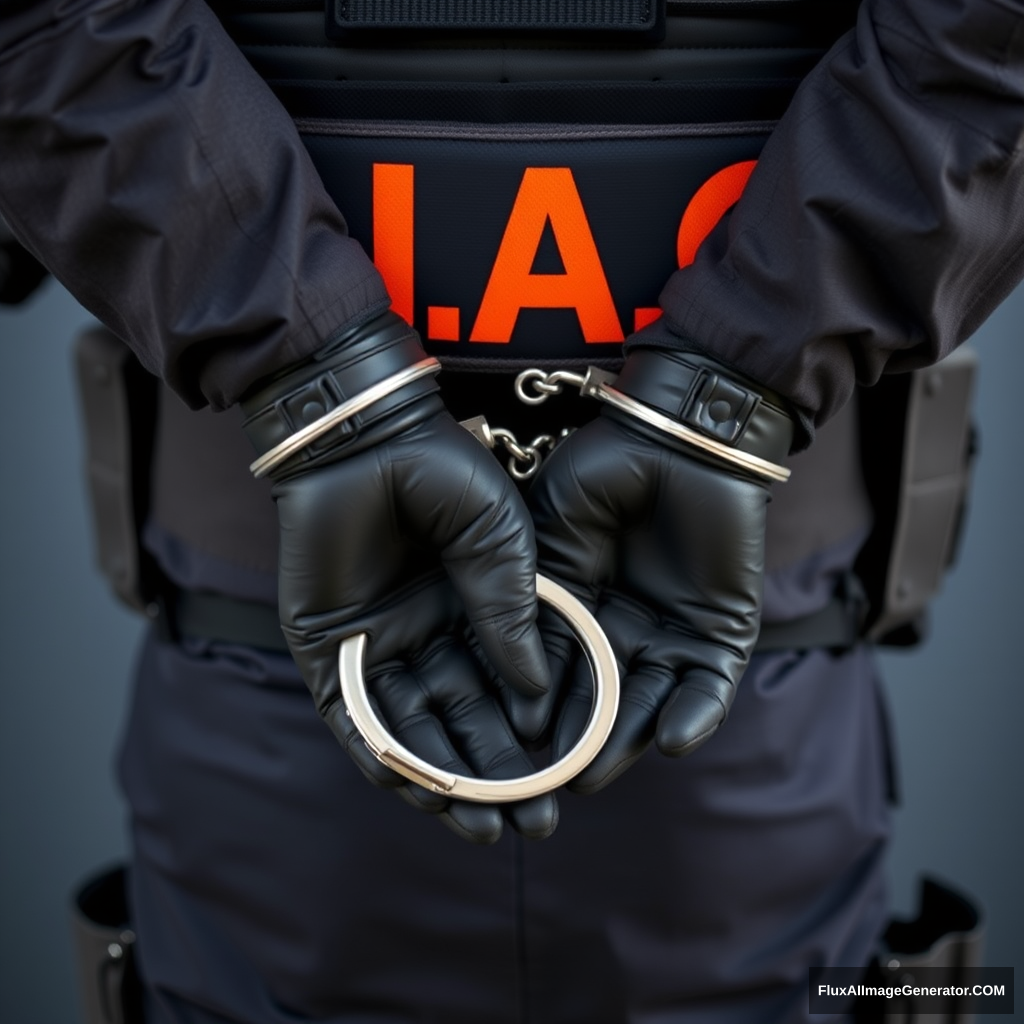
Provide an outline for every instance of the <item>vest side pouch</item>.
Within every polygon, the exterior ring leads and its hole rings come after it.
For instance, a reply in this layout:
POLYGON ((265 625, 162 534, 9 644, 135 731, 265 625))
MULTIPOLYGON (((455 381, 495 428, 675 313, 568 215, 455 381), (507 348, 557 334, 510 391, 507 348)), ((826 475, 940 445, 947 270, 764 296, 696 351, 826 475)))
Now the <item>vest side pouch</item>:
POLYGON ((971 414, 978 360, 975 351, 963 347, 932 367, 883 378, 876 386, 859 391, 862 454, 865 477, 875 511, 875 525, 855 568, 867 591, 869 611, 864 633, 870 641, 891 646, 911 646, 924 638, 926 607, 940 590, 944 576, 954 561, 966 511, 976 441, 971 414))
POLYGON ((74 343, 74 358, 80 413, 85 435, 85 466, 97 562, 119 599, 135 610, 146 612, 155 595, 155 568, 141 544, 140 531, 146 515, 149 499, 149 470, 156 416, 157 380, 143 368, 131 350, 107 329, 99 325, 83 330, 74 343))

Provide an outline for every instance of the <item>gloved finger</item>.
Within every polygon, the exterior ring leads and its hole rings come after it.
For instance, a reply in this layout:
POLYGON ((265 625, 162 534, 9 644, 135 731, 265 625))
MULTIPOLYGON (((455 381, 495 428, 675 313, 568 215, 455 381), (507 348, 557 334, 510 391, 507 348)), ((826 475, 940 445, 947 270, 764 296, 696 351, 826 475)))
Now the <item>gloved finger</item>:
POLYGON ((407 780, 377 759, 370 750, 349 717, 344 704, 339 695, 337 699, 328 703, 321 713, 324 720, 340 744, 353 760, 362 773, 371 783, 384 788, 395 789, 406 785, 407 780))
POLYGON ((646 527, 631 536, 615 591, 646 609, 659 626, 641 652, 643 660, 673 667, 677 674, 698 665, 736 683, 744 671, 758 634, 764 569, 764 493, 760 487, 674 453, 666 458, 659 482, 661 497, 646 527), (694 492, 702 495, 699 503, 693 500, 694 492))
POLYGON ((686 674, 667 700, 658 718, 656 736, 658 749, 667 756, 679 757, 692 753, 714 734, 725 720, 733 697, 734 687, 730 681, 705 670, 696 670, 686 674))
MULTIPOLYGON (((628 675, 624 680, 619 712, 611 735, 592 763, 568 785, 572 791, 587 794, 595 793, 619 777, 643 755, 655 740, 661 754, 678 757, 693 753, 717 731, 727 716, 726 695, 733 690, 729 682, 706 672, 691 672, 681 685, 668 673, 653 669, 628 675)), ((566 723, 567 730, 582 728, 585 718, 580 716, 573 724, 566 723)))
MULTIPOLYGON (((649 705, 651 726, 647 741, 657 736, 659 748, 669 756, 682 756, 691 752, 712 735, 726 718, 746 661, 746 651, 734 648, 735 637, 744 636, 751 625, 742 615, 740 622, 732 622, 730 609, 681 608, 677 613, 685 622, 655 619, 653 611, 641 602, 612 593, 601 611, 601 625, 627 666, 623 680, 623 693, 658 694, 658 703, 649 705), (667 689, 650 681, 664 679, 667 689)), ((756 613, 753 628, 756 636, 756 613)))
POLYGON ((534 747, 543 742, 552 722, 558 695, 557 688, 553 687, 551 691, 538 697, 526 697, 506 687, 499 692, 503 709, 517 737, 524 743, 534 747))
POLYGON ((555 793, 548 793, 533 798, 504 805, 504 812, 507 822, 524 838, 535 840, 546 839, 555 832, 559 819, 559 806, 555 793))
POLYGON ((501 501, 501 507, 491 510, 489 526, 477 518, 472 531, 465 533, 444 551, 444 563, 454 587, 464 602, 467 617, 485 658, 510 688, 527 696, 539 696, 551 690, 551 681, 541 635, 537 625, 536 562, 532 528, 519 494, 509 487, 501 501), (491 546, 485 557, 478 556, 484 544, 491 546))
MULTIPOLYGON (((598 611, 598 620, 616 653, 622 686, 619 709, 611 735, 594 760, 569 786, 573 791, 588 793, 597 792, 627 770, 648 748, 655 737, 662 709, 678 689, 678 671, 689 667, 690 648, 701 641, 667 628, 643 602, 612 592, 598 611)), ((576 674, 573 688, 563 710, 556 733, 556 750, 561 757, 582 731, 590 711, 592 686, 587 665, 581 665, 576 674)), ((679 719, 671 719, 676 736, 684 734, 683 711, 681 706, 679 719)))
MULTIPOLYGON (((616 779, 641 757, 653 741, 658 713, 676 685, 672 674, 662 671, 647 672, 624 676, 618 712, 610 736, 592 762, 567 785, 574 792, 585 794, 595 793, 616 779)), ((579 695, 567 703, 557 729, 559 757, 568 750, 582 731, 589 714, 591 700, 588 693, 585 701, 581 687, 574 692, 579 695)), ((586 666, 581 666, 581 673, 588 670, 586 666)))
POLYGON ((416 438, 418 450, 426 443, 434 457, 395 460, 396 510, 410 531, 437 550, 488 662, 512 688, 525 694, 540 694, 550 689, 550 678, 541 638, 536 623, 536 556, 532 522, 511 480, 488 450, 447 415, 430 422, 434 436, 416 438))
POLYGON ((541 469, 526 498, 534 524, 541 572, 563 584, 592 611, 603 589, 617 577, 620 539, 648 514, 651 449, 636 444, 613 422, 601 417, 585 425, 556 447, 541 469))
MULTIPOLYGON (((486 685, 486 679, 468 647, 446 645, 437 649, 431 658, 418 664, 417 669, 439 720, 472 774, 483 778, 502 779, 517 778, 532 774, 535 769, 529 757, 519 742, 494 693, 486 685)), ((557 800, 553 794, 545 794, 528 800, 502 805, 504 816, 516 830, 528 838, 546 838, 554 831, 558 820, 557 800)), ((457 814, 453 806, 449 813, 457 814)))
MULTIPOLYGON (((644 513, 644 474, 636 468, 646 460, 632 457, 615 425, 600 419, 587 424, 560 444, 543 466, 526 499, 535 523, 540 571, 573 593, 593 613, 604 588, 616 577, 621 537, 644 513)), ((591 685, 586 681, 581 691, 576 667, 580 662, 579 644, 565 620, 547 608, 542 608, 540 622, 551 671, 559 693, 546 707, 530 709, 534 731, 559 701, 566 705, 559 714, 561 738, 554 742, 567 750, 566 734, 585 722, 591 701, 591 685)), ((512 713, 518 729, 522 716, 517 707, 512 713)))
POLYGON ((438 815, 440 821, 461 838, 478 845, 492 845, 498 841, 503 833, 503 818, 498 806, 472 803, 465 801, 454 800, 449 802, 445 811, 438 815))
MULTIPOLYGON (((473 774, 459 755, 444 725, 434 714, 432 701, 417 669, 407 666, 394 666, 376 671, 367 683, 378 700, 381 718, 397 742, 440 770, 462 775, 473 774)), ((452 815, 453 801, 418 784, 408 783, 400 795, 409 804, 429 813, 439 815, 446 824, 463 837, 473 842, 486 844, 496 841, 502 833, 502 815, 497 808, 487 805, 470 805, 452 815)))
POLYGON ((414 809, 438 817, 446 816, 450 800, 442 794, 435 793, 417 784, 410 782, 405 785, 397 788, 395 792, 405 803, 414 809))
POLYGON ((568 684, 563 681, 567 676, 575 642, 570 631, 561 618, 549 607, 540 605, 538 619, 553 686, 547 692, 539 695, 524 695, 509 687, 488 662, 471 630, 467 636, 467 643, 478 657, 482 667, 489 675, 493 688, 498 695, 503 709, 518 739, 523 743, 535 746, 544 741, 552 723, 556 706, 568 684))
POLYGON ((546 605, 539 608, 538 625, 540 629, 551 675, 556 686, 564 680, 568 683, 571 671, 580 650, 579 642, 565 619, 552 608, 546 605))
MULTIPOLYGON (((446 641, 432 646, 406 673, 386 673, 374 679, 374 686, 396 739, 433 765, 456 774, 492 778, 515 778, 532 773, 532 765, 518 741, 469 649, 446 641)), ((446 823, 468 838, 478 842, 491 842, 500 837, 502 810, 496 806, 453 800, 445 807, 446 823)), ((553 796, 548 795, 504 807, 504 816, 522 833, 536 839, 549 835, 557 822, 557 804, 553 796)), ((410 787, 413 795, 418 787, 410 787)))
MULTIPOLYGON (((308 615, 298 621, 282 622, 282 630, 321 717, 366 778, 375 785, 393 789, 407 786, 407 780, 377 759, 367 746, 347 711, 341 692, 338 662, 340 642, 346 633, 339 629, 338 613, 333 612, 316 616, 308 615)), ((362 632, 372 628, 362 621, 350 632, 362 632)), ((369 693, 369 698, 377 713, 381 713, 373 694, 369 693)))

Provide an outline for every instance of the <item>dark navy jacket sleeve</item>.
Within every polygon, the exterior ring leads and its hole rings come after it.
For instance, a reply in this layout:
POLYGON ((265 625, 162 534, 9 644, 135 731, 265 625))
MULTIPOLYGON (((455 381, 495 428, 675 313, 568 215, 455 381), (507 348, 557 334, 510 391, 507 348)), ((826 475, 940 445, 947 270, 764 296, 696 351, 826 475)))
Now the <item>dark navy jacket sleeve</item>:
POLYGON ((693 264, 672 276, 660 299, 665 316, 629 343, 703 350, 783 394, 797 406, 804 424, 803 441, 848 399, 856 382, 873 384, 883 372, 904 370, 939 359, 970 335, 1024 275, 1024 4, 1019 0, 864 0, 855 30, 843 37, 806 80, 769 141, 740 201, 701 247, 693 264))
POLYGON ((343 218, 325 192, 288 115, 237 50, 203 0, 0 0, 0 208, 16 233, 86 307, 134 348, 146 366, 163 377, 191 406, 227 407, 258 379, 310 353, 341 327, 356 325, 389 305, 383 282, 365 252, 348 235, 343 218))

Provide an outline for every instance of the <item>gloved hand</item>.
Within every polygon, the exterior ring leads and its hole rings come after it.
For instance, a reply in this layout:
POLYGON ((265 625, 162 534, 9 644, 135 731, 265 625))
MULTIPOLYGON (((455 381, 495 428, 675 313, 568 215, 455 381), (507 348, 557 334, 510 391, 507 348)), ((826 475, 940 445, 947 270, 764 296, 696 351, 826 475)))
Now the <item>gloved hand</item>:
MULTIPOLYGON (((543 466, 527 498, 535 523, 541 571, 567 587, 595 612, 616 653, 623 686, 618 718, 606 746, 568 788, 581 792, 595 792, 621 774, 655 741, 662 753, 678 757, 699 748, 723 723, 758 635, 764 559, 765 516, 770 487, 757 464, 753 470, 735 464, 736 452, 746 451, 776 464, 788 453, 794 425, 780 403, 710 360, 689 354, 643 349, 631 353, 613 388, 710 439, 717 450, 704 451, 614 407, 605 407, 601 415, 562 441, 543 466)), ((561 756, 582 729, 590 706, 591 684, 587 665, 575 664, 572 642, 556 619, 545 615, 542 622, 556 672, 565 675, 568 687, 554 731, 554 755, 561 756)))
MULTIPOLYGON (((533 770, 502 711, 490 679, 492 670, 520 694, 540 695, 551 685, 536 618, 534 537, 526 507, 498 461, 446 412, 432 375, 400 388, 270 470, 280 526, 279 613, 288 644, 324 720, 370 781, 396 789, 409 802, 440 816, 455 832, 477 842, 492 842, 502 833, 503 813, 522 834, 543 838, 555 828, 558 807, 552 795, 501 807, 450 800, 402 778, 373 757, 346 713, 340 694, 337 662, 339 641, 360 631, 369 634, 364 673, 370 696, 395 738, 432 764, 457 773, 502 778, 528 774, 533 770)), ((245 397, 246 433, 263 454, 353 395, 427 357, 414 331, 390 312, 376 319, 245 397)))

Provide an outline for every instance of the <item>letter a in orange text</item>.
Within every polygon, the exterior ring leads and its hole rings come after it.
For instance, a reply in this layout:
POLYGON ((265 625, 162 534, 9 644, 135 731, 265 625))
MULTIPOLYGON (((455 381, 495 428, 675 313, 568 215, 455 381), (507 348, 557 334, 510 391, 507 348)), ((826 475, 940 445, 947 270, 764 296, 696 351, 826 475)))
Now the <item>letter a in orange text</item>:
POLYGON ((509 343, 520 308, 575 308, 586 342, 623 342, 623 334, 591 230, 570 168, 526 168, 470 337, 470 341, 509 343), (560 274, 536 274, 531 272, 545 228, 549 222, 565 272, 560 274))

